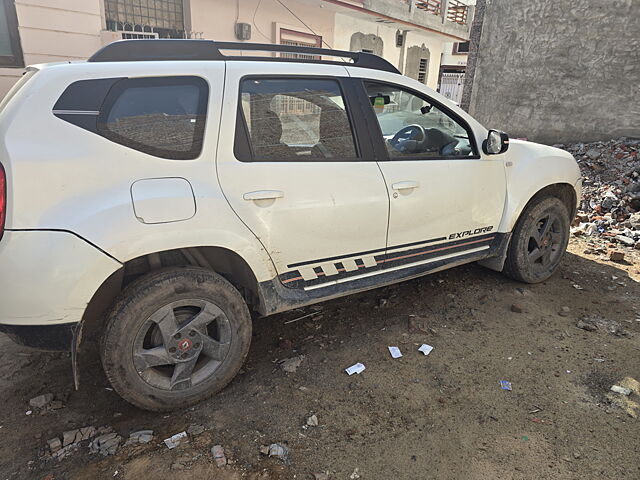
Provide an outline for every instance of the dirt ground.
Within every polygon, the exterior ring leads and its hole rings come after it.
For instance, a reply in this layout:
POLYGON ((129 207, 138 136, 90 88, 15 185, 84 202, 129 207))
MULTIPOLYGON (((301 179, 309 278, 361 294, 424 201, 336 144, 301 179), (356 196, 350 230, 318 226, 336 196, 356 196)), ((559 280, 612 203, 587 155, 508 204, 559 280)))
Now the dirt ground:
MULTIPOLYGON (((85 361, 82 388, 73 390, 69 355, 31 351, 0 336, 0 479, 159 479, 182 475, 197 480, 265 479, 314 479, 313 473, 328 472, 331 479, 640 479, 640 422, 610 400, 609 388, 626 377, 640 378, 640 251, 626 250, 627 263, 616 263, 586 252, 584 240, 572 239, 569 251, 555 277, 539 285, 522 285, 474 264, 438 274, 256 321, 251 352, 242 373, 222 393, 192 409, 165 414, 146 413, 128 405, 111 390, 95 359, 85 361), (156 437, 150 444, 121 447, 115 455, 106 457, 90 453, 86 442, 62 461, 48 457, 47 440, 67 430, 87 426, 109 426, 125 438, 134 430, 153 429, 156 437), (586 331, 575 326, 587 314, 618 322, 626 332, 586 331), (205 426, 205 431, 188 442, 170 451, 161 441, 193 424, 205 426), (283 443, 290 448, 290 464, 260 455, 260 445, 283 443), (51 391, 64 408, 42 411, 29 407, 29 399, 51 391), (214 465, 209 448, 220 443, 233 463, 220 469, 214 465), (303 354, 301 365, 292 373, 283 372, 278 361, 303 354), (348 377, 343 369, 357 362, 365 363, 365 372, 348 377), (399 346, 404 357, 393 360, 386 347, 399 346), (423 342, 435 347, 428 357, 416 350, 423 342), (304 427, 311 414, 317 415, 319 426, 304 427), (512 391, 501 390, 499 380, 512 381, 512 391), (310 313, 315 314, 293 323, 284 323, 310 313)), ((640 403, 637 392, 627 400, 640 403)))

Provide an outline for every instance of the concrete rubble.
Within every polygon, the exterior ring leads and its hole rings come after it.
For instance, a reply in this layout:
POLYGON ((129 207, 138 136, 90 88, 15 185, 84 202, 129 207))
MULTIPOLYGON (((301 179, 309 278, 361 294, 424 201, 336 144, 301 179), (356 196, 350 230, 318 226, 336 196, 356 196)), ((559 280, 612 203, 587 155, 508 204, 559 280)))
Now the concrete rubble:
POLYGON ((290 373, 295 373, 297 369, 301 364, 304 358, 304 355, 300 355, 293 357, 289 358, 282 361, 280 365, 283 371, 290 373))
POLYGON ((586 331, 596 332, 601 331, 617 336, 628 336, 629 332, 625 330, 619 322, 596 315, 585 315, 578 320, 576 327, 586 331))
POLYGON ((52 457, 61 460, 70 454, 73 450, 77 449, 82 441, 89 440, 96 435, 97 429, 91 426, 81 428, 63 432, 62 439, 55 437, 48 440, 47 444, 52 457))
POLYGON ((103 434, 97 437, 91 442, 89 446, 92 453, 99 453, 104 456, 112 455, 116 453, 122 439, 116 432, 112 432, 103 434))
POLYGON ((219 467, 225 466, 227 464, 227 460, 225 455, 224 448, 220 445, 216 445, 211 448, 211 453, 215 463, 219 467))
POLYGON ((153 440, 153 430, 139 430, 141 431, 132 432, 127 440, 124 445, 126 446, 138 444, 147 444, 153 440))
POLYGON ((201 434, 205 431, 205 427, 201 425, 195 424, 191 424, 186 431, 189 436, 196 436, 201 434))
MULTIPOLYGON (((572 234, 579 236, 584 236, 592 240, 592 251, 587 253, 606 253, 608 249, 640 248, 640 140, 622 137, 616 140, 586 144, 555 145, 569 152, 577 159, 583 179, 583 198, 572 228, 572 234)), ((612 255, 612 261, 621 261, 625 258, 623 251, 612 255)))
POLYGON ((53 401, 53 394, 47 393, 33 398, 29 400, 29 405, 34 408, 43 408, 53 401))

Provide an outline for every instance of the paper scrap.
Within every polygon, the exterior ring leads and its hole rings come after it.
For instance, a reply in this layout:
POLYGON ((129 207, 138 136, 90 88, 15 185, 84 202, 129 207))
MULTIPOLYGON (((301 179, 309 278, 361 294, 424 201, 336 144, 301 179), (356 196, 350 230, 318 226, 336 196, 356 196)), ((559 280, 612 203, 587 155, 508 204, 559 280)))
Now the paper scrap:
POLYGON ((511 382, 503 380, 502 380, 499 382, 502 390, 512 391, 512 387, 511 382))
POLYGON ((628 396, 632 393, 631 389, 616 385, 613 385, 610 389, 611 391, 622 394, 628 396))
POLYGON ((423 344, 419 347, 418 351, 422 352, 425 356, 430 354, 429 353, 433 350, 434 347, 427 344, 423 344))
POLYGON ((399 348, 395 346, 389 346, 388 349, 393 359, 402 357, 402 354, 399 348))
POLYGON ((181 442, 185 439, 187 439, 187 433, 184 431, 170 437, 170 438, 164 440, 165 445, 170 449, 172 449, 180 445, 181 442))
POLYGON ((346 373, 348 373, 348 375, 358 374, 365 370, 365 366, 361 363, 357 363, 345 369, 346 373))

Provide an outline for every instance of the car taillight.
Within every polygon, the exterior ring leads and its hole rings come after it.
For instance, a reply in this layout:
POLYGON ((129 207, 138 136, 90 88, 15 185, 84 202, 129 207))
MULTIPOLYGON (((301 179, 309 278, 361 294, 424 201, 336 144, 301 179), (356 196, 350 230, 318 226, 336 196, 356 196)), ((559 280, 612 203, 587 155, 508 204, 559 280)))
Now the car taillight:
POLYGON ((0 163, 0 240, 2 237, 4 232, 4 228, 6 216, 6 175, 3 167, 0 163))

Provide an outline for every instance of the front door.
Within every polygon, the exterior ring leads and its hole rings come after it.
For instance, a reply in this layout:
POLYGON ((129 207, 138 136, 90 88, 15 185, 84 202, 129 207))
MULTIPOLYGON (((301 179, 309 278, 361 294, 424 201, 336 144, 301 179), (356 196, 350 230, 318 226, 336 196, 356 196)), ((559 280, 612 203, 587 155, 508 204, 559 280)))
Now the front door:
POLYGON ((430 264, 434 266, 486 256, 499 241, 496 231, 502 215, 505 198, 505 176, 502 156, 481 156, 471 129, 460 116, 421 93, 399 86, 376 81, 364 81, 363 85, 370 100, 370 111, 376 118, 380 127, 377 140, 384 143, 387 160, 379 162, 391 197, 386 267, 391 268, 430 264))
POLYGON ((384 255, 389 201, 382 175, 373 157, 367 131, 357 129, 357 115, 363 116, 361 105, 351 105, 345 92, 350 88, 346 68, 338 66, 261 63, 261 75, 253 75, 256 63, 228 62, 223 117, 222 123, 217 161, 218 176, 224 194, 234 211, 260 241, 270 256, 283 284, 291 288, 316 289, 346 281, 371 267, 376 268, 375 256, 384 255))

